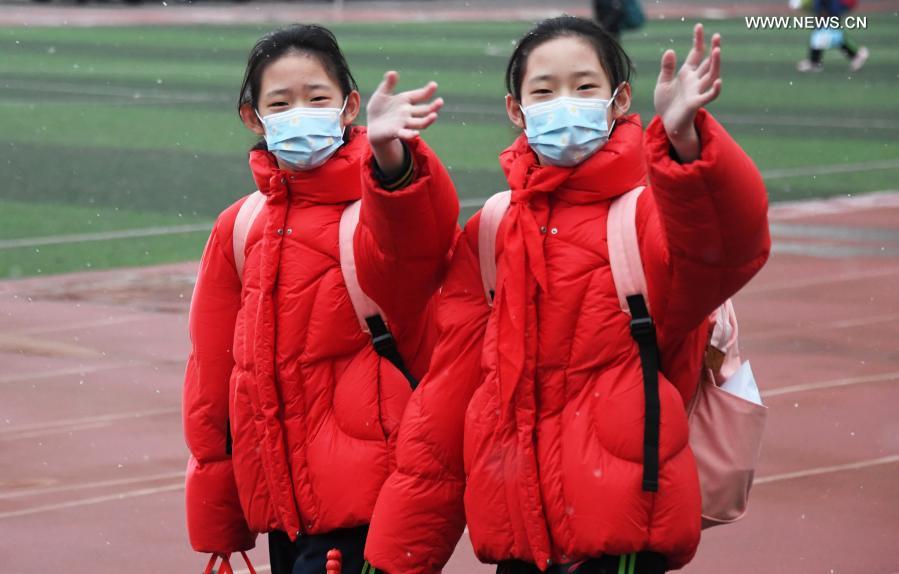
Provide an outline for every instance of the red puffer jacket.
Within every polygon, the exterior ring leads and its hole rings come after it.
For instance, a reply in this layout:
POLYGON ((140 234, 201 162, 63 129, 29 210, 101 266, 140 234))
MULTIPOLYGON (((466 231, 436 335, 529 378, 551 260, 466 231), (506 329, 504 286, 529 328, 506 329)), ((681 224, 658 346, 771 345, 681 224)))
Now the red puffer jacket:
MULTIPOLYGON (((511 360, 497 334, 503 322, 521 324, 523 318, 501 311, 499 290, 492 312, 485 299, 478 259, 478 214, 470 220, 456 248, 437 315, 441 333, 428 376, 412 397, 402 421, 397 450, 398 465, 379 495, 365 554, 375 566, 391 574, 437 573, 450 555, 467 521, 474 550, 483 562, 523 559, 544 569, 550 564, 649 550, 664 554, 671 569, 680 568, 693 557, 700 537, 700 496, 685 410, 697 386, 701 358, 708 339, 708 314, 742 287, 764 265, 770 249, 766 195, 761 176, 749 158, 709 114, 701 110, 695 122, 702 143, 701 159, 682 165, 671 158, 669 142, 658 117, 644 133, 636 115, 620 120, 609 142, 587 161, 573 168, 541 167, 522 136, 500 157, 515 198, 517 190, 558 182, 532 198, 527 209, 539 229, 536 247, 545 263, 545 287, 531 291, 534 330, 522 333, 525 376, 511 389, 498 376, 511 360), (629 333, 629 316, 620 310, 610 269, 606 233, 610 200, 648 181, 652 187, 641 195, 637 210, 637 229, 661 354, 660 391, 661 408, 659 492, 642 491, 644 397, 639 349, 629 333)), ((510 247, 510 208, 497 234, 498 285, 516 270, 504 266, 503 250, 510 247)))
POLYGON ((221 213, 205 249, 189 315, 192 346, 183 394, 183 423, 191 454, 186 481, 187 522, 191 544, 199 552, 230 552, 253 547, 256 533, 279 529, 294 537, 300 533, 318 533, 368 523, 380 488, 394 467, 395 431, 412 390, 399 370, 374 352, 370 337, 362 331, 349 298, 340 267, 338 232, 341 215, 347 204, 362 197, 360 221, 354 236, 355 259, 360 286, 382 309, 408 369, 419 378, 426 372, 436 340, 434 295, 444 277, 457 227, 458 201, 451 181, 436 155, 420 139, 409 143, 417 178, 403 190, 385 192, 372 177, 370 148, 363 128, 354 128, 350 141, 320 168, 305 172, 282 172, 269 152, 251 151, 250 165, 259 190, 266 195, 266 203, 247 236, 243 282, 236 272, 232 243, 234 221, 243 199, 221 213), (234 455, 227 454, 229 421, 234 455))

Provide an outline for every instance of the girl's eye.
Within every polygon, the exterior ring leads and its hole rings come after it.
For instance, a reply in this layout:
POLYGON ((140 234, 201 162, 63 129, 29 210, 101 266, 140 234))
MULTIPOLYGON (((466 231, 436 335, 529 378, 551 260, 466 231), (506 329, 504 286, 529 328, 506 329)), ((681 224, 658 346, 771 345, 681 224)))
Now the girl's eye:
POLYGON ((551 90, 543 88, 544 89, 537 89, 532 91, 531 93, 535 95, 543 95, 550 94, 551 90))
POLYGON ((578 87, 578 90, 589 90, 598 88, 598 86, 594 84, 585 84, 578 87))
POLYGON ((311 99, 312 102, 321 102, 329 100, 330 99, 326 96, 316 96, 311 99))
POLYGON ((274 102, 270 104, 269 103, 269 107, 279 107, 286 106, 289 104, 286 102, 280 101, 278 102, 274 102))

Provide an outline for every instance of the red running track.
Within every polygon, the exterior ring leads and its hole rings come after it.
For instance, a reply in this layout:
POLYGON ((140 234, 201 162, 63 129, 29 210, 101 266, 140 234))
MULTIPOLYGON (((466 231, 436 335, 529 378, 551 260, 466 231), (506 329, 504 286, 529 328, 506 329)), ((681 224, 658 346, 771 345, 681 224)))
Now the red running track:
MULTIPOLYGON (((187 347, 186 314, 196 263, 154 268, 78 274, 0 283, 0 563, 4 574, 64 571, 75 574, 200 572, 206 561, 187 547, 183 515, 183 472, 187 455, 180 428, 180 388, 187 347)), ((777 207, 771 212, 776 251, 766 269, 736 300, 745 356, 751 361, 770 411, 765 446, 748 516, 739 523, 706 531, 697 558, 684 571, 695 574, 776 572, 892 574, 899 571, 899 416, 899 193, 777 207)), ((465 536, 445 572, 454 574, 492 572, 474 559, 465 536)), ((265 538, 250 556, 266 572, 265 538)))

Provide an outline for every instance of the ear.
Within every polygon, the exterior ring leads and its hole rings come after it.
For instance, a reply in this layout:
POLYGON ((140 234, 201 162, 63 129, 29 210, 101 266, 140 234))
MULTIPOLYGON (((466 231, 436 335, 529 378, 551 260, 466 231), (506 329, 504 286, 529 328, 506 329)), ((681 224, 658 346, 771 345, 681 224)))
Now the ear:
POLYGON ((347 96, 346 106, 342 116, 342 122, 344 127, 353 123, 353 122, 357 117, 361 108, 361 97, 358 91, 354 90, 347 96))
POLYGON ((511 94, 507 94, 505 98, 506 108, 507 114, 511 122, 517 127, 524 130, 526 126, 524 116, 519 103, 511 94))
POLYGON ((260 136, 264 136, 264 128, 254 109, 250 103, 241 104, 239 111, 241 119, 245 126, 256 135, 260 136))
POLYGON ((611 117, 613 121, 626 114, 629 110, 632 99, 632 93, 630 83, 623 83, 619 89, 614 101, 610 107, 611 109, 611 117))

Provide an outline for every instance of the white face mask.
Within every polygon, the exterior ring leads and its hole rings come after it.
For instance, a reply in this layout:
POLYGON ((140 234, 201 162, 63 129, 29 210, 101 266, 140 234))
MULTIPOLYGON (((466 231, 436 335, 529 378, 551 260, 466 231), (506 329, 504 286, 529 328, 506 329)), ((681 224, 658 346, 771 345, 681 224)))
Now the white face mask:
POLYGON ((560 166, 573 166, 579 164, 600 149, 609 138, 614 122, 608 124, 608 109, 618 93, 617 88, 610 99, 594 99, 571 97, 562 97, 521 108, 525 118, 528 143, 534 151, 546 164, 560 166))
POLYGON ((343 143, 343 129, 340 119, 348 101, 345 100, 342 108, 319 108, 297 107, 263 117, 257 114, 265 129, 265 138, 268 148, 278 159, 295 169, 306 170, 318 167, 327 161, 343 143))

